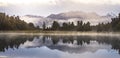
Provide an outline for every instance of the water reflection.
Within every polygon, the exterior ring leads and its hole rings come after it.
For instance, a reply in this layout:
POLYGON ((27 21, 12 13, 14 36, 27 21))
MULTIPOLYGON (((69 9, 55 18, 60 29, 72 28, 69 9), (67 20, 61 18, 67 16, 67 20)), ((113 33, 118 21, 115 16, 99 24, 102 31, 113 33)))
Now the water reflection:
POLYGON ((16 57, 24 58, 28 58, 26 57, 31 58, 67 58, 65 57, 73 58, 74 55, 74 58, 80 58, 78 57, 87 58, 109 58, 107 57, 112 58, 114 57, 119 58, 120 56, 120 38, 118 37, 101 36, 52 36, 48 35, 42 36, 44 35, 40 36, 36 36, 24 35, 15 36, 1 35, 0 38, 0 57, 18 58, 16 57), (73 56, 70 56, 71 55, 73 56))

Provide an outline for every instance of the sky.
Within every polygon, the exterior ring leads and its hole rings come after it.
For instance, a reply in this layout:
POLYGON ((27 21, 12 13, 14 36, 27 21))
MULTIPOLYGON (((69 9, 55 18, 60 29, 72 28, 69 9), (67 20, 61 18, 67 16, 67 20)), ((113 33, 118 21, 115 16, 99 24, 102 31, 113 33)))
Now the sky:
POLYGON ((0 0, 0 12, 4 12, 10 15, 20 15, 18 16, 29 15, 27 14, 32 15, 34 15, 47 16, 51 14, 55 14, 63 12, 73 11, 77 11, 90 12, 95 12, 101 15, 104 15, 110 13, 114 14, 118 14, 120 11, 120 0, 0 0))

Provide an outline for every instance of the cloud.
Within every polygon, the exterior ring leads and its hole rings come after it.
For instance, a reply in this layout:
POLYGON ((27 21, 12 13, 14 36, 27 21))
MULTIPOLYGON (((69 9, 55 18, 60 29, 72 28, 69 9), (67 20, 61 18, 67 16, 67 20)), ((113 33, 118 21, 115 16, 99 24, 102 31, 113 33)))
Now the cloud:
POLYGON ((110 13, 111 12, 115 13, 115 14, 119 12, 120 6, 120 0, 0 0, 0 12, 5 12, 9 14, 16 15, 16 14, 19 15, 24 15, 28 14, 39 15, 46 16, 52 13, 68 12, 69 11, 77 11, 92 12, 96 12, 102 14, 110 13))
POLYGON ((7 3, 4 3, 0 2, 0 7, 2 7, 5 6, 3 7, 7 6, 7 3))
POLYGON ((76 3, 80 4, 78 3, 85 4, 120 4, 120 0, 0 0, 1 3, 4 4, 30 4, 28 5, 33 4, 51 4, 64 3, 76 3))
MULTIPOLYGON (((90 4, 120 4, 120 0, 69 0, 72 2, 77 3, 90 4)), ((65 1, 66 0, 64 0, 64 1, 65 1)))
POLYGON ((54 4, 55 0, 0 0, 1 3, 6 4, 19 5, 31 5, 40 4, 38 5, 49 4, 47 5, 51 4, 54 4))
POLYGON ((78 3, 91 4, 120 4, 120 0, 70 0, 77 3, 78 3))

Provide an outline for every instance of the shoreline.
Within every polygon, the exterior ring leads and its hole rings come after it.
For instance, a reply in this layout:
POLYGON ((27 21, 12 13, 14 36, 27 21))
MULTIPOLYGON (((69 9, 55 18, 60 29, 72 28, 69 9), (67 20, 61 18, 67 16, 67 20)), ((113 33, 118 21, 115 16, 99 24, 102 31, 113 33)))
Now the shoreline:
POLYGON ((91 31, 87 32, 73 31, 42 31, 37 30, 33 31, 0 31, 0 35, 53 35, 66 36, 120 36, 120 32, 97 32, 91 31))

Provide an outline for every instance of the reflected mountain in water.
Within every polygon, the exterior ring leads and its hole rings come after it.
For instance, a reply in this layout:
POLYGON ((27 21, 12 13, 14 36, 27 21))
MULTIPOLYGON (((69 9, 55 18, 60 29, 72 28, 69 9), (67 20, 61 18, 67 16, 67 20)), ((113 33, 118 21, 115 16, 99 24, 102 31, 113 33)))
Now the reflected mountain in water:
POLYGON ((93 52, 93 53, 100 49, 104 49, 108 50, 112 49, 118 51, 120 55, 120 39, 119 37, 115 37, 101 36, 51 36, 47 35, 43 36, 37 36, 23 35, 15 36, 1 35, 0 38, 0 52, 5 52, 10 48, 14 50, 14 49, 18 49, 19 51, 19 48, 33 48, 46 46, 47 47, 50 49, 55 50, 59 50, 64 52, 75 53, 81 53, 86 52, 90 51, 88 52, 93 52))

